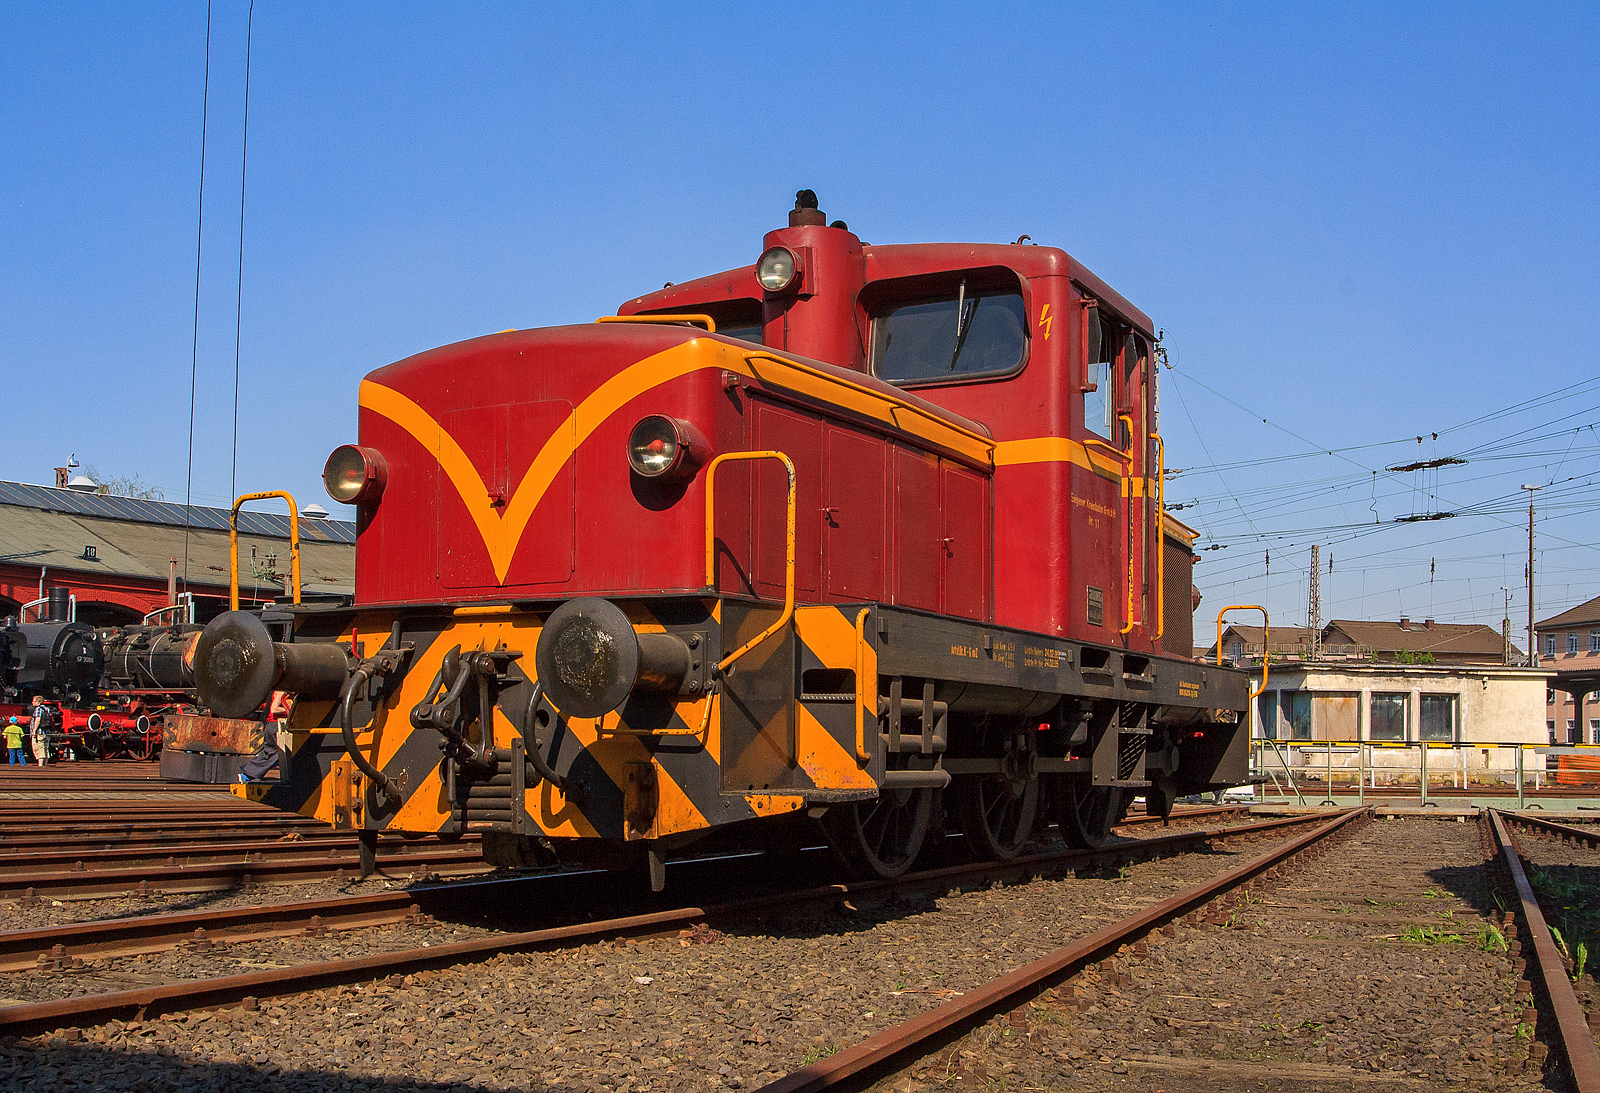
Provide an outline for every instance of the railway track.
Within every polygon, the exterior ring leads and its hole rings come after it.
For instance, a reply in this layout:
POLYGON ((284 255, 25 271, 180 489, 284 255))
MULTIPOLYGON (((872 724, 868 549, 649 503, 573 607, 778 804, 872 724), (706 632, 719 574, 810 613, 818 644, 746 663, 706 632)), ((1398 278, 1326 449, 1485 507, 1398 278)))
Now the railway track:
MULTIPOLYGON (((416 920, 419 916, 458 917, 470 908, 477 915, 490 915, 535 904, 546 913, 576 906, 588 910, 601 901, 638 900, 632 888, 619 893, 615 874, 560 872, 520 878, 417 887, 342 898, 299 901, 214 910, 84 921, 0 934, 0 973, 40 966, 67 967, 91 957, 157 952, 194 943, 223 944, 316 931, 330 931, 416 920), (542 891, 558 884, 566 888, 583 883, 583 888, 555 895, 542 891)), ((1148 844, 1153 848, 1185 845, 1192 840, 1211 838, 1213 832, 1273 831, 1275 821, 1263 827, 1210 829, 1194 835, 1180 829, 1169 839, 1148 844)), ((1061 861, 1091 860, 1106 852, 1075 851, 1061 861)), ((693 864, 673 863, 675 873, 693 864)))
MULTIPOLYGON (((1325 886, 1342 854, 1360 859, 1362 847, 1351 845, 1366 816, 1353 812, 1189 891, 1117 923, 962 997, 761 1087, 761 1093, 802 1093, 861 1088, 908 1069, 913 1080, 983 1086, 995 1081, 1056 1089, 1094 1077, 1135 1083, 1142 1073, 1158 1086, 1188 1080, 1209 1088, 1257 1088, 1262 1081, 1289 1082, 1304 1090, 1363 1088, 1489 1088, 1505 1081, 1538 1083, 1548 1062, 1577 1093, 1600 1091, 1600 1059, 1563 965, 1506 832, 1508 818, 1492 812, 1480 824, 1485 845, 1492 830, 1498 862, 1520 905, 1496 926, 1487 916, 1479 922, 1485 942, 1509 936, 1508 952, 1465 956, 1452 948, 1470 928, 1453 917, 1466 911, 1472 882, 1445 862, 1423 874, 1437 881, 1420 895, 1452 905, 1430 907, 1431 921, 1421 921, 1405 890, 1412 866, 1401 841, 1365 837, 1366 850, 1383 845, 1393 868, 1378 888, 1347 873, 1346 890, 1335 894, 1325 886), (1248 989, 1216 994, 1212 967, 1241 968, 1226 950, 1264 927, 1254 957, 1275 979, 1286 957, 1272 952, 1297 922, 1318 924, 1292 941, 1304 951, 1318 944, 1323 929, 1336 934, 1359 964, 1373 963, 1349 931, 1362 902, 1372 909, 1363 927, 1396 931, 1379 936, 1388 967, 1432 966, 1448 990, 1502 992, 1506 1005, 1478 1012, 1472 998, 1458 1015, 1456 1037, 1432 1037, 1422 1069, 1406 1051, 1407 1026, 1391 1023, 1375 1050, 1340 1027, 1393 1022, 1376 1002, 1348 1012, 1336 977, 1324 976, 1310 1011, 1318 1017, 1292 1026, 1283 1015, 1293 982, 1251 1009, 1248 989), (1521 970, 1519 924, 1536 955, 1542 992, 1535 1010, 1527 980, 1510 981, 1521 970), (1116 1055, 1109 1035, 1095 1041, 1096 1025, 1127 1028, 1116 1055), (1170 993, 1175 968, 1183 970, 1183 994, 1170 993), (1139 1041, 1163 1046, 1128 1052, 1139 1041), (1081 986, 1060 985, 1078 972, 1081 986)), ((1392 978, 1387 1010, 1418 1014, 1406 1001, 1420 987, 1399 985, 1408 971, 1392 978)), ((1463 1005, 1434 984, 1422 1007, 1463 1005)), ((1442 832, 1455 825, 1413 819, 1442 832)), ((1415 862, 1438 861, 1432 847, 1415 862)))
POLYGON ((0 853, 37 847, 54 848, 73 846, 89 849, 111 849, 116 847, 166 843, 178 840, 193 843, 233 841, 254 835, 263 839, 274 839, 295 833, 304 837, 334 832, 329 825, 319 820, 296 816, 199 819, 198 820, 149 817, 100 823, 76 821, 70 822, 12 823, 0 830, 0 853))
MULTIPOLYGON (((1000 883, 1082 869, 1102 869, 1118 862, 1171 855, 1226 842, 1274 836, 1323 822, 1323 818, 1302 816, 1224 827, 1198 826, 1090 851, 1065 850, 1002 863, 963 865, 911 874, 893 881, 829 885, 709 906, 676 907, 602 920, 496 934, 478 939, 122 991, 0 1008, 0 1035, 28 1035, 63 1027, 80 1027, 117 1019, 145 1019, 159 1013, 234 1004, 324 988, 331 985, 406 976, 421 970, 486 960, 504 954, 705 928, 708 924, 833 905, 843 901, 892 901, 922 898, 955 888, 1000 883)), ((191 942, 200 928, 207 944, 353 926, 419 919, 427 905, 442 914, 449 903, 481 905, 493 887, 485 882, 454 894, 449 887, 383 895, 373 899, 331 901, 114 922, 92 923, 0 935, 0 958, 7 967, 69 965, 75 959, 154 951, 191 942)), ((500 881, 500 892, 505 893, 528 882, 500 881)), ((735 876, 748 877, 748 866, 735 865, 735 876)), ((528 898, 510 897, 525 908, 528 898)), ((538 878, 546 886, 559 878, 538 878)))
MULTIPOLYGON (((155 893, 207 893, 257 885, 280 885, 356 878, 360 869, 360 856, 351 843, 302 850, 299 844, 287 844, 288 849, 277 853, 264 848, 273 844, 245 844, 251 848, 221 861, 199 853, 186 861, 159 859, 156 854, 142 865, 114 863, 102 868, 88 868, 89 854, 79 855, 74 864, 84 860, 84 868, 19 870, 0 860, 0 898, 27 900, 47 897, 59 900, 78 900, 155 893)), ((466 875, 489 871, 477 846, 431 842, 409 843, 397 841, 380 843, 376 864, 380 872, 412 872, 424 870, 445 875, 466 875)))
MULTIPOLYGON (((177 839, 148 838, 135 840, 129 845, 101 847, 84 844, 22 847, 0 846, 0 898, 16 889, 5 879, 5 873, 94 872, 129 869, 165 870, 202 865, 249 864, 343 856, 359 852, 355 833, 325 830, 251 838, 237 836, 198 841, 186 834, 177 839)), ((447 849, 436 839, 408 841, 399 836, 380 837, 378 846, 393 856, 436 855, 447 849)), ((475 840, 470 845, 472 855, 479 855, 475 840)))
POLYGON ((1600 992, 1577 958, 1579 945, 1595 935, 1591 932, 1600 921, 1600 908, 1595 902, 1600 890, 1582 880, 1584 872, 1600 866, 1600 832, 1515 813, 1491 811, 1488 816, 1506 884, 1514 891, 1521 921, 1528 924, 1538 975, 1529 974, 1530 986, 1537 987, 1559 1030, 1560 1048, 1578 1093, 1600 1093, 1600 1055, 1596 1051, 1592 1031, 1600 1022, 1600 992), (1564 938, 1552 933, 1545 911, 1565 921, 1564 938), (1532 836, 1521 845, 1513 835, 1514 829, 1532 836), (1562 853, 1562 848, 1572 848, 1576 853, 1562 853), (1564 869, 1560 859, 1569 858, 1564 869))

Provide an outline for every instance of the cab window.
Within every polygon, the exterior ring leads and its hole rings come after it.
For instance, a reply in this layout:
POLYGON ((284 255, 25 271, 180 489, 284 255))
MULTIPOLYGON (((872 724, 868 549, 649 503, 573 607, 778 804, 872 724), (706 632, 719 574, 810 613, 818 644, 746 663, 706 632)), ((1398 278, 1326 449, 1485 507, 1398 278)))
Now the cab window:
POLYGON ((1027 320, 1022 294, 1002 289, 970 289, 964 281, 954 293, 887 306, 872 318, 872 373, 891 383, 902 384, 1001 375, 1020 369, 1027 354, 1027 320))
POLYGON ((724 327, 719 324, 717 333, 724 336, 742 340, 759 345, 763 344, 764 329, 762 324, 757 323, 749 325, 741 325, 724 327))
POLYGON ((1083 391, 1084 424, 1086 431, 1108 440, 1112 438, 1113 411, 1115 406, 1113 376, 1113 365, 1118 348, 1117 325, 1096 308, 1086 312, 1087 340, 1085 386, 1093 389, 1083 391))
POLYGON ((1143 339, 1111 315, 1098 308, 1089 309, 1085 319, 1087 331, 1085 387, 1094 388, 1083 392, 1084 427, 1088 432, 1111 441, 1120 448, 1127 442, 1117 421, 1119 363, 1122 376, 1122 388, 1125 400, 1139 385, 1138 370, 1147 352, 1143 339))

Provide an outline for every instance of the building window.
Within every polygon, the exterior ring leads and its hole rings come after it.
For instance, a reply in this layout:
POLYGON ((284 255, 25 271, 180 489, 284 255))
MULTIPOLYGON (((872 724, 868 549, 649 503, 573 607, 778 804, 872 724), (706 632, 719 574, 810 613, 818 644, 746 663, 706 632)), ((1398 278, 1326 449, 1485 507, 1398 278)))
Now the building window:
POLYGON ((1371 699, 1369 725, 1369 739, 1380 741, 1402 741, 1406 739, 1406 705, 1408 696, 1403 693, 1374 693, 1371 699))
POLYGON ((1257 702, 1258 719, 1262 739, 1273 740, 1278 739, 1277 722, 1277 705, 1278 699, 1277 692, 1267 692, 1259 696, 1257 702))
POLYGON ((1555 703, 1555 693, 1553 689, 1547 689, 1546 703, 1549 705, 1555 703))
POLYGON ((1575 654, 1578 650, 1578 635, 1575 633, 1570 633, 1566 635, 1566 645, 1568 654, 1575 654))
POLYGON ((1555 724, 1555 720, 1551 719, 1546 722, 1549 742, 1552 746, 1556 743, 1555 724))
POLYGON ((1242 659, 1244 654, 1244 645, 1242 641, 1236 641, 1229 644, 1229 655, 1233 660, 1237 661, 1242 659))
POLYGON ((1576 718, 1568 718, 1566 729, 1568 743, 1582 743, 1575 735, 1576 723, 1576 718))
POLYGON ((1310 741, 1312 736, 1311 693, 1303 691, 1280 692, 1281 720, 1289 728, 1289 739, 1299 741, 1310 741))
POLYGON ((1600 629, 1589 631, 1589 651, 1594 652, 1600 652, 1600 629))
POLYGON ((1589 722, 1590 736, 1590 743, 1600 744, 1600 719, 1591 718, 1589 722))
POLYGON ((1455 740, 1455 695, 1428 694, 1421 696, 1420 727, 1420 739, 1427 741, 1438 741, 1447 742, 1455 740))
POLYGON ((1545 651, 1546 655, 1555 656, 1556 639, 1554 635, 1548 635, 1545 640, 1545 651))

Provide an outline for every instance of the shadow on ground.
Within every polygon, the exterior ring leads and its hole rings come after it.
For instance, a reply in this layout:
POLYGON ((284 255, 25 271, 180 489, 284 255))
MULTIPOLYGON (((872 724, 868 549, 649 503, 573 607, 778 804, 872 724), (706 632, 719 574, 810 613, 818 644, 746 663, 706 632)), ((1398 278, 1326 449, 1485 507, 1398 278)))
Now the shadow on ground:
MULTIPOLYGON (((117 1048, 58 1040, 17 1043, 8 1038, 0 1039, 0 1089, 132 1093, 356 1093, 381 1089, 389 1093, 486 1093, 510 1089, 560 1093, 576 1087, 543 1084, 532 1072, 524 1079, 516 1071, 504 1078, 484 1079, 476 1076, 493 1064, 461 1057, 459 1079, 419 1080, 406 1076, 404 1061, 385 1066, 377 1059, 367 1075, 312 1069, 311 1060, 300 1060, 297 1066, 247 1060, 236 1062, 188 1060, 162 1048, 117 1048)), ((294 1057, 297 1045, 285 1044, 284 1056, 294 1057)))

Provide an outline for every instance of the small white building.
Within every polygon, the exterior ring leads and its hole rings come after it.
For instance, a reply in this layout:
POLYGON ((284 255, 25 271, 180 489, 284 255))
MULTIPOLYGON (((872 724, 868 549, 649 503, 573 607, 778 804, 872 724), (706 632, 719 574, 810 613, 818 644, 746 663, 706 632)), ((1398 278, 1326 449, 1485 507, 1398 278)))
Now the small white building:
MULTIPOLYGON (((1545 721, 1545 698, 1551 671, 1496 665, 1425 666, 1363 661, 1273 663, 1252 713, 1252 738, 1258 741, 1276 741, 1296 754, 1295 764, 1320 765, 1328 748, 1315 747, 1315 756, 1293 746, 1331 742, 1335 745, 1428 743, 1438 745, 1549 744, 1545 721)), ((1450 760, 1473 769, 1509 770, 1514 766, 1516 749, 1484 747, 1450 760)), ((1383 747, 1365 749, 1368 765, 1388 766, 1383 747)), ((1415 749, 1396 749, 1410 754, 1392 756, 1395 763, 1416 764, 1415 749)), ((1260 663, 1253 668, 1253 691, 1262 688, 1260 663)))

